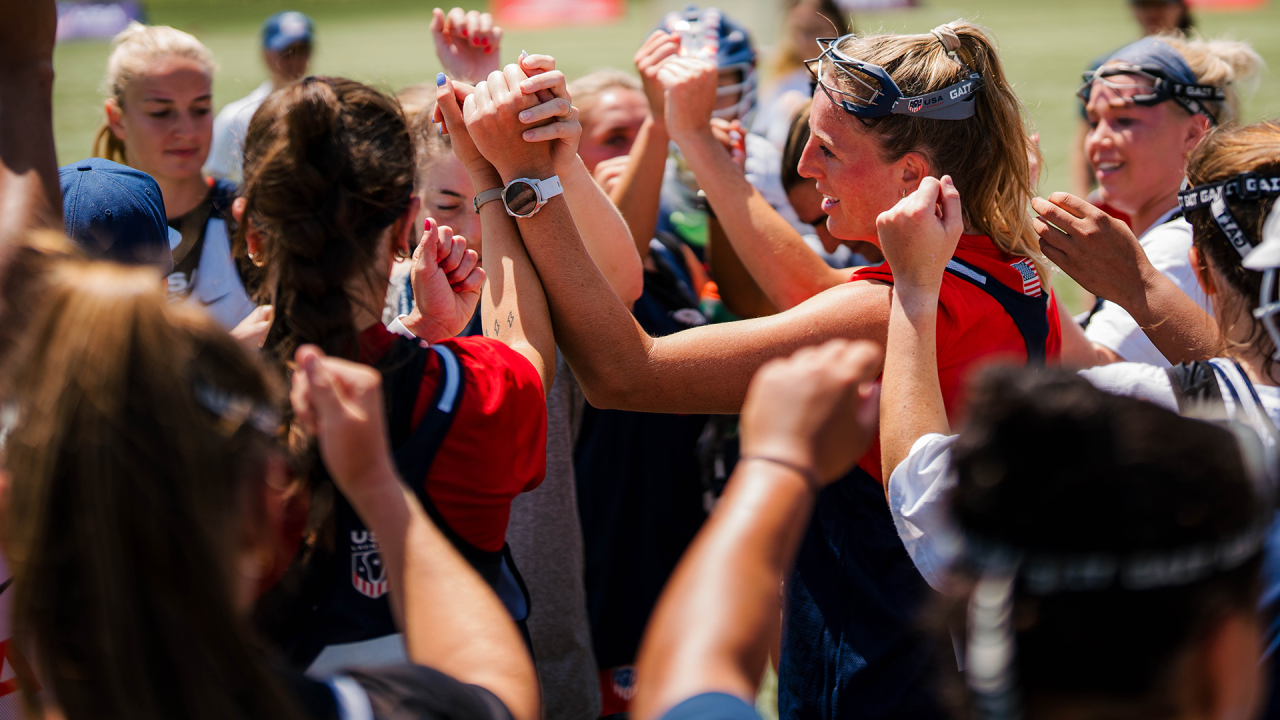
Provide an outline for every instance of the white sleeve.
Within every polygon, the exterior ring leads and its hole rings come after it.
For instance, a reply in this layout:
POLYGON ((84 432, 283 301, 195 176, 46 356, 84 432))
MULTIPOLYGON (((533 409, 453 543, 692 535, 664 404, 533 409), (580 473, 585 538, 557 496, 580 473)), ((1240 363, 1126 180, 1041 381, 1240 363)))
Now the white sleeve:
POLYGON ((948 571, 959 555, 961 548, 961 538, 947 507, 947 495, 957 482, 951 468, 950 450, 957 437, 931 433, 921 437, 914 443, 908 456, 892 471, 888 485, 888 496, 891 513, 899 536, 917 569, 932 588, 941 590, 948 571))
POLYGON ((1177 400, 1165 368, 1139 363, 1130 363, 1126 362, 1100 366, 1080 371, 1078 374, 1098 389, 1113 395, 1129 397, 1147 401, 1173 412, 1178 412, 1177 400))
MULTIPOLYGON (((1188 257, 1192 242, 1191 226, 1180 218, 1155 228, 1142 237, 1141 244, 1151 264, 1205 310, 1212 313, 1212 308, 1197 279, 1188 257)), ((1106 302, 1098 313, 1094 316, 1085 332, 1089 340, 1113 350, 1126 361, 1168 368, 1170 364, 1126 311, 1114 303, 1106 302)))

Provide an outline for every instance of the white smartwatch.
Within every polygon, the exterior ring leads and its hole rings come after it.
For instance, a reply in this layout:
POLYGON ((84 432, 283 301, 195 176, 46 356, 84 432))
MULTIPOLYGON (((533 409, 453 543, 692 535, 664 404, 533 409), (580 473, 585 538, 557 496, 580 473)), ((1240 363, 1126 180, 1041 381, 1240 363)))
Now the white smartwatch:
POLYGON ((550 199, 563 193, 563 188, 557 175, 543 180, 524 178, 517 178, 506 184, 502 193, 502 200, 509 215, 518 218, 529 218, 538 212, 550 199))

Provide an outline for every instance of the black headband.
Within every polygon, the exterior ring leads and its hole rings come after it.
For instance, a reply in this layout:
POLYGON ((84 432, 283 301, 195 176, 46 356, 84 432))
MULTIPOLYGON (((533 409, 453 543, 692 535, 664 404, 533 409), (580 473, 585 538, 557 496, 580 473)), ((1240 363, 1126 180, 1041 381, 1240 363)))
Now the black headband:
POLYGON ((1180 191, 1178 197, 1180 208, 1187 213, 1207 207, 1218 225, 1231 244, 1243 258, 1253 249, 1254 244, 1242 230, 1227 206, 1227 200, 1250 202, 1280 195, 1280 176, 1260 176, 1254 173, 1245 173, 1223 181, 1201 185, 1180 191))

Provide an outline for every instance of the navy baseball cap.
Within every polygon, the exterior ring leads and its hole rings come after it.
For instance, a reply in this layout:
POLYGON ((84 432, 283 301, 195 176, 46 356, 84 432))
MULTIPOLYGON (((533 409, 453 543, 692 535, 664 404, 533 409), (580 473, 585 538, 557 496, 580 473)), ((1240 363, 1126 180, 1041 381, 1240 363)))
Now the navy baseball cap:
POLYGON ((312 43, 314 28, 313 21, 305 14, 295 11, 284 11, 276 14, 267 19, 264 24, 262 30, 264 48, 271 51, 280 52, 297 43, 312 43))
POLYGON ((126 264, 158 266, 167 276, 174 270, 172 250, 181 240, 180 234, 168 226, 161 191, 154 179, 146 173, 100 158, 92 158, 59 168, 66 231, 69 237, 92 257, 126 264))

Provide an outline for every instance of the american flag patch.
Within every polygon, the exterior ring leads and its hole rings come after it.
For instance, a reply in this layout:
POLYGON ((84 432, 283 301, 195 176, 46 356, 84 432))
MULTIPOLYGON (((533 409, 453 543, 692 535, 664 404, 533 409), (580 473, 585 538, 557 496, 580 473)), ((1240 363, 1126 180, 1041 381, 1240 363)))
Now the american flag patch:
POLYGON ((1023 291, 1025 295, 1032 297, 1038 297, 1041 293, 1042 288, 1040 278, 1033 264, 1027 259, 1021 259, 1009 265, 1020 274, 1023 282, 1023 291))

